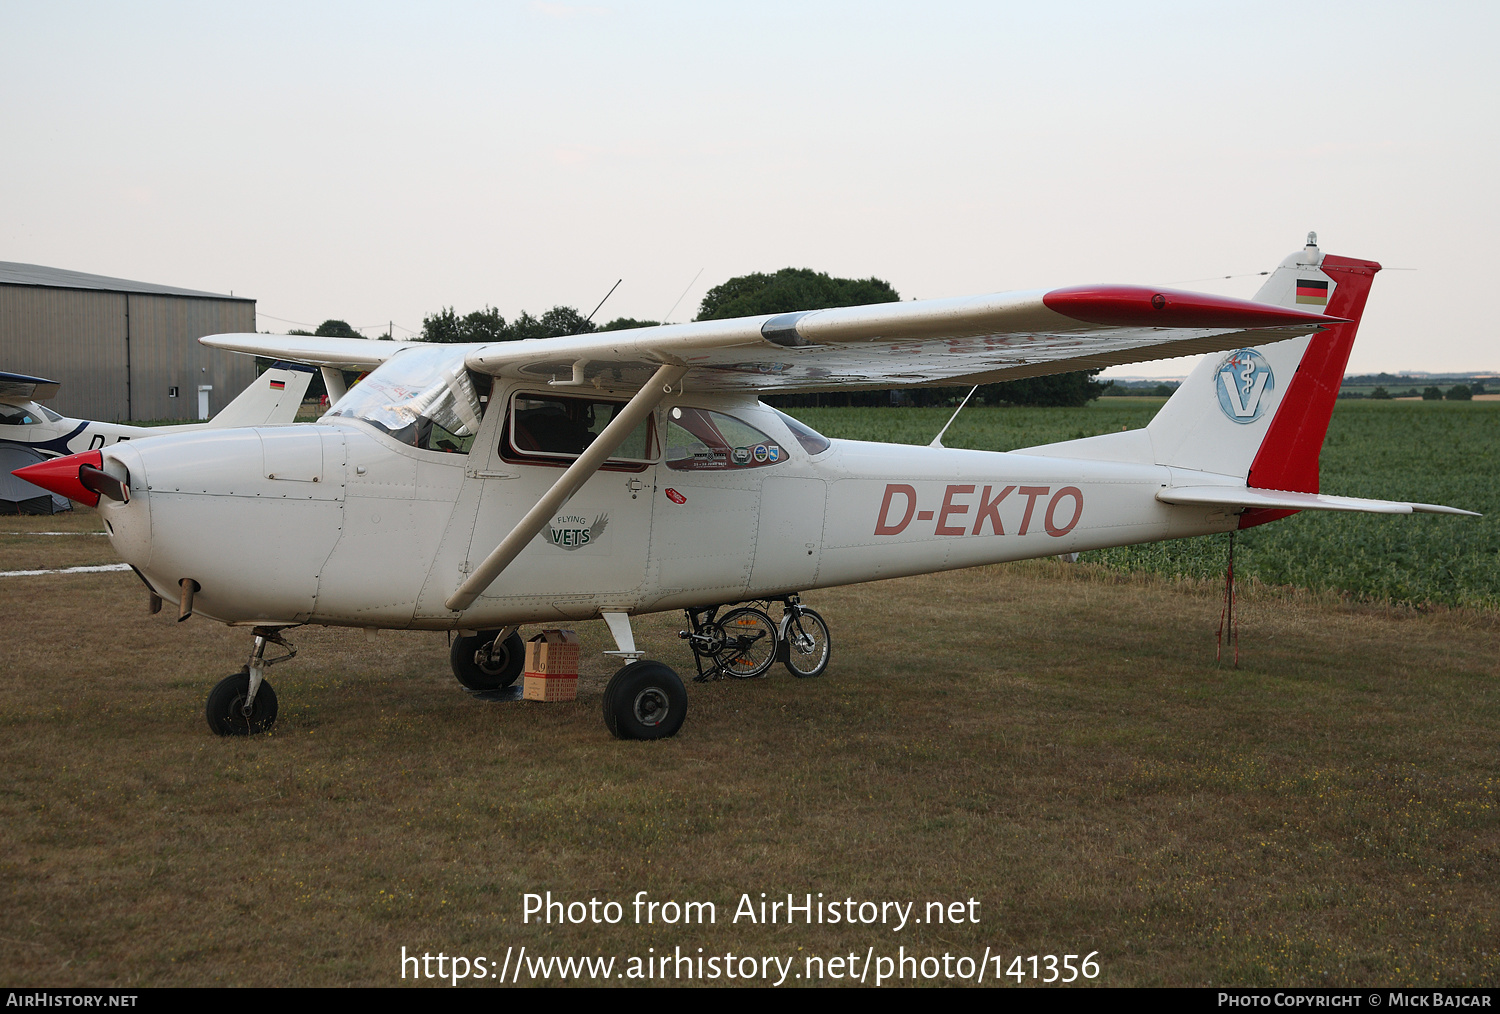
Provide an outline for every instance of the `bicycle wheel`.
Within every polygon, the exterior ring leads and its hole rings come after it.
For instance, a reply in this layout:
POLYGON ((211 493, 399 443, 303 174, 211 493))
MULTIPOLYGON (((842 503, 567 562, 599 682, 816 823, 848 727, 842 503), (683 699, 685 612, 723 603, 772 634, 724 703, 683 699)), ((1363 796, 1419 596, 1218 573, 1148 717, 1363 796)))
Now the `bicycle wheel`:
POLYGON ((805 607, 799 607, 787 624, 787 658, 784 665, 795 677, 804 678, 819 676, 826 668, 831 658, 831 638, 826 623, 816 611, 805 607))
POLYGON ((727 613, 717 624, 723 635, 724 646, 715 660, 723 672, 738 678, 751 678, 764 674, 775 661, 777 641, 776 626, 766 613, 753 607, 742 607, 727 613))

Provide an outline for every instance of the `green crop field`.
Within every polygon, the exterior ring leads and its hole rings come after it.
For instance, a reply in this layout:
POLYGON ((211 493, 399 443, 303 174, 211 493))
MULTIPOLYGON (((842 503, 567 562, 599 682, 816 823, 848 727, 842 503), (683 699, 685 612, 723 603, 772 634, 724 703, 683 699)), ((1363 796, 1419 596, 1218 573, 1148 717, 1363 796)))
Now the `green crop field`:
MULTIPOLYGON (((1236 574, 1266 583, 1336 591, 1359 599, 1403 604, 1496 607, 1500 601, 1500 405, 1494 402, 1344 402, 1335 409, 1322 457, 1322 490, 1331 494, 1440 503, 1482 512, 1485 518, 1362 515, 1312 511, 1236 534, 1236 574)), ((1145 426, 1165 400, 1154 398, 1112 398, 1078 409, 966 408, 943 439, 948 447, 1003 450, 1145 426)), ((952 409, 819 409, 796 409, 792 413, 831 437, 926 444, 941 427, 952 409)), ((1228 537, 1214 536, 1087 553, 1083 559, 1122 569, 1205 578, 1224 574, 1228 537)))

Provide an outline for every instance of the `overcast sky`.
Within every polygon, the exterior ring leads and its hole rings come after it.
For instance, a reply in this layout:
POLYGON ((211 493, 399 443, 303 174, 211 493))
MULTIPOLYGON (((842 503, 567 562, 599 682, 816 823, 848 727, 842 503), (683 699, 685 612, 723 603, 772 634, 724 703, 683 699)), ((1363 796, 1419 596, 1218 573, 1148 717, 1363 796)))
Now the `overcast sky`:
MULTIPOLYGON (((1327 252, 1380 260, 1389 270, 1377 278, 1350 370, 1500 370, 1489 306, 1496 283, 1499 4, 1485 4, 753 3, 227 4, 0 2, 0 258, 255 297, 263 331, 340 319, 403 337, 441 306, 539 311, 563 303, 589 311, 619 277, 625 279, 599 316, 690 319, 706 289, 735 274, 793 266, 888 280, 907 298, 1109 281, 1173 284, 1243 296, 1314 228, 1327 252)), ((1180 362, 1118 368, 1114 374, 1176 375, 1180 362)))

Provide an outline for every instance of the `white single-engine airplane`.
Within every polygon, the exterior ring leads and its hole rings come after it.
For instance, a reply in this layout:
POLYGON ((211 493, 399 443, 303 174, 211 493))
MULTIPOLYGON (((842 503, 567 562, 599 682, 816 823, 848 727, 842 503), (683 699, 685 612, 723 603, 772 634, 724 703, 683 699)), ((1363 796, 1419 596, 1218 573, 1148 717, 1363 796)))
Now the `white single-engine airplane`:
MULTIPOLYGON (((7 473, 49 458, 102 448, 120 441, 193 430, 293 423, 311 380, 312 367, 277 361, 208 422, 183 424, 165 428, 67 418, 39 403, 55 396, 61 385, 49 379, 0 372, 0 467, 7 473)), ((38 497, 59 497, 18 483, 15 489, 0 487, 0 502, 35 508, 40 514, 52 512, 30 502, 38 497)), ((65 500, 55 505, 59 509, 69 509, 65 500)))
POLYGON ((1285 259, 1253 301, 1134 286, 1093 286, 842 308, 471 346, 310 337, 219 334, 205 344, 324 366, 336 404, 317 424, 164 435, 44 462, 17 474, 74 499, 98 501, 115 548, 160 600, 254 632, 249 663, 208 695, 207 722, 220 735, 265 731, 277 715, 264 667, 294 654, 280 632, 301 624, 458 631, 450 656, 457 679, 481 697, 512 684, 523 665, 518 626, 604 618, 626 660, 604 693, 605 723, 618 738, 673 736, 686 716, 687 692, 675 671, 635 650, 630 615, 684 608, 700 675, 757 676, 779 659, 800 676, 823 671, 830 647, 826 625, 796 597, 809 589, 1250 527, 1300 510, 1471 513, 1447 507, 1321 495, 1318 455, 1377 263, 1322 254, 1311 235, 1307 247, 1285 259), (757 393, 986 382, 1210 352, 1146 428, 1002 453, 828 439, 757 400, 757 393), (374 369, 345 394, 339 368, 374 369), (728 606, 778 599, 786 605, 779 623, 754 605, 728 606), (284 645, 288 654, 266 659, 267 642, 284 645))

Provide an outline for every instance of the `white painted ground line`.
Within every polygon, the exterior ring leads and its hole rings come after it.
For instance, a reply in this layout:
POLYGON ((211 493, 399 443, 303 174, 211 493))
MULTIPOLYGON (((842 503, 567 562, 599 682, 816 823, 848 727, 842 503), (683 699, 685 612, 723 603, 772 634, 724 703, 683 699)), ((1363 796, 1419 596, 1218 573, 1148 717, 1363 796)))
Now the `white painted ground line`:
POLYGON ((104 536, 109 533, 103 532, 74 532, 52 531, 28 532, 11 531, 0 533, 6 536, 25 536, 29 535, 44 536, 59 536, 82 535, 104 536))
POLYGON ((62 574, 96 573, 126 571, 130 570, 130 564, 111 564, 109 565, 81 566, 50 570, 25 570, 0 572, 0 578, 27 576, 36 576, 62 574))

